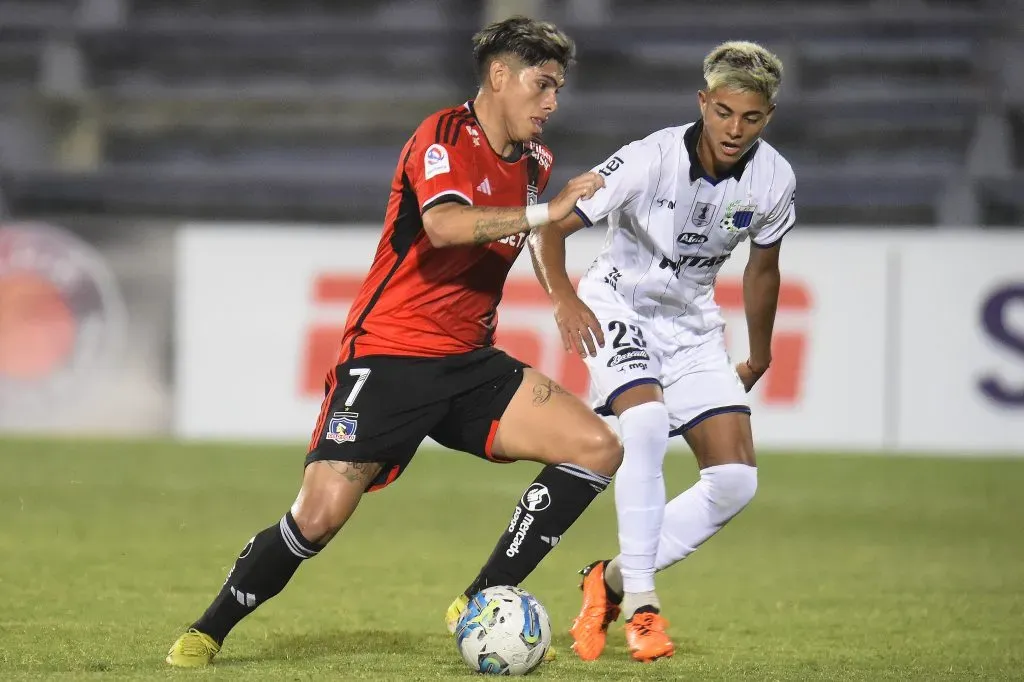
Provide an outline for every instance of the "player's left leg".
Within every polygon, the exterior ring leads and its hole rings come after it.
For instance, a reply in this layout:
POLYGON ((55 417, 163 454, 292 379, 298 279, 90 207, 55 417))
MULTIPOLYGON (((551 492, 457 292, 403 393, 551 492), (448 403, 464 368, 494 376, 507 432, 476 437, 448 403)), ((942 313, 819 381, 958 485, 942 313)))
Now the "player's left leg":
MULTIPOLYGON (((664 368, 664 397, 674 434, 682 434, 696 456, 701 476, 697 483, 667 504, 664 511, 655 560, 655 569, 659 571, 687 556, 715 533, 748 504, 756 489, 757 478, 748 407, 744 391, 719 338, 698 346, 679 350, 664 368)), ((611 591, 620 595, 624 592, 623 561, 621 555, 607 564, 605 578, 611 591)), ((635 613, 641 617, 633 629, 627 622, 627 639, 636 659, 644 660, 642 648, 632 645, 640 642, 646 611, 658 611, 641 607, 635 613)))
POLYGON ((600 492, 606 489, 622 458, 622 445, 615 432, 580 400, 537 371, 527 368, 522 384, 501 417, 492 448, 494 456, 510 460, 532 460, 545 465, 517 502, 510 522, 498 541, 490 557, 465 592, 470 595, 490 585, 518 585, 529 575, 600 492))
POLYGON ((757 472, 749 414, 741 412, 725 412, 707 418, 682 433, 696 456, 700 470, 700 478, 697 483, 667 504, 655 568, 660 571, 684 559, 718 531, 750 503, 757 489, 757 472))
POLYGON ((732 412, 712 416, 686 430, 683 435, 697 460, 700 471, 700 480, 665 506, 665 522, 657 548, 656 570, 663 570, 684 559, 710 538, 753 500, 758 487, 758 471, 755 459, 750 415, 739 412, 732 412))
MULTIPOLYGON (((722 407, 720 412, 699 418, 694 424, 679 430, 696 456, 701 476, 694 485, 666 504, 656 560, 656 570, 661 571, 687 557, 748 505, 754 497, 757 487, 757 470, 749 415, 739 405, 722 407)), ((606 579, 613 590, 621 594, 622 584, 621 568, 617 558, 608 564, 606 579)))

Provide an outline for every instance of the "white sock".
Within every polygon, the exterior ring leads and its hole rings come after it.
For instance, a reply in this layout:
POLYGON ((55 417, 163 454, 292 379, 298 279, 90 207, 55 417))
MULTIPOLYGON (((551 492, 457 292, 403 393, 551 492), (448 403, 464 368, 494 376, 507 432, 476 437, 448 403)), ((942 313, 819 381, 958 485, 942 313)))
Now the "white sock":
POLYGON ((627 409, 619 417, 624 453, 623 461, 614 478, 614 493, 617 515, 620 553, 616 560, 621 571, 623 589, 626 594, 654 592, 655 564, 665 511, 666 496, 662 469, 669 438, 669 416, 666 406, 660 402, 649 402, 627 409))
POLYGON ((604 572, 604 578, 606 586, 621 599, 624 593, 623 580, 620 564, 620 558, 616 555, 606 566, 604 572))
POLYGON ((652 606, 660 611, 660 602, 655 591, 651 591, 635 593, 626 593, 621 604, 621 609, 625 620, 630 620, 638 609, 645 606, 652 606))
POLYGON ((659 571, 684 559, 719 530, 751 501, 757 489, 757 468, 739 463, 730 463, 706 468, 700 472, 700 481, 669 502, 666 507, 663 525, 657 552, 656 567, 659 571))

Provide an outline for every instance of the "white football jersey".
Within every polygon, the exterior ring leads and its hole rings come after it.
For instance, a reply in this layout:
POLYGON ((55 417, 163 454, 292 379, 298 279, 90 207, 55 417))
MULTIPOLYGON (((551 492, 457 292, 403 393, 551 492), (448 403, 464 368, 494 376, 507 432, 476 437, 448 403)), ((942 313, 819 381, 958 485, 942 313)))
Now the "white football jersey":
POLYGON ((624 146, 594 170, 604 176, 606 185, 590 199, 578 202, 576 211, 588 226, 608 218, 606 244, 584 277, 587 284, 581 291, 599 283, 614 289, 630 308, 643 317, 657 317, 669 321, 675 336, 685 345, 724 325, 713 291, 717 274, 736 246, 749 235, 755 247, 772 247, 795 225, 795 177, 790 165, 771 145, 759 140, 718 183, 706 176, 696 153, 702 121, 683 126, 667 128, 624 146))

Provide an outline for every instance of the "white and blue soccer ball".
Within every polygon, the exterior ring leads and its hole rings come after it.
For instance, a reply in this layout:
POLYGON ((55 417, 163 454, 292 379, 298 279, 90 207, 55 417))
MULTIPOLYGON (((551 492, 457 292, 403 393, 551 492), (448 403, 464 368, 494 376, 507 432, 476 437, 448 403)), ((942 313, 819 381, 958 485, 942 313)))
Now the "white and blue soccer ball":
POLYGON ((456 642, 462 657, 471 669, 484 674, 507 675, 525 675, 536 669, 542 662, 551 642, 551 627, 547 612, 534 596, 521 588, 510 586, 491 586, 474 595, 462 615, 456 629, 456 642))

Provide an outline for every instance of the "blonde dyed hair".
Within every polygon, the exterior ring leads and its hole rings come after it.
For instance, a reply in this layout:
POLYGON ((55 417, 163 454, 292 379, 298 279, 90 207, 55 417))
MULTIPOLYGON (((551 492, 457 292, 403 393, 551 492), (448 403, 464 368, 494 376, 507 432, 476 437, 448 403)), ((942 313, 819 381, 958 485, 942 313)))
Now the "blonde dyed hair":
POLYGON ((783 69, 782 61, 774 54, 757 43, 742 41, 731 41, 720 44, 705 57, 703 65, 703 74, 709 92, 722 88, 744 92, 751 92, 761 94, 769 104, 773 104, 781 84, 783 69))

